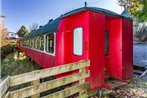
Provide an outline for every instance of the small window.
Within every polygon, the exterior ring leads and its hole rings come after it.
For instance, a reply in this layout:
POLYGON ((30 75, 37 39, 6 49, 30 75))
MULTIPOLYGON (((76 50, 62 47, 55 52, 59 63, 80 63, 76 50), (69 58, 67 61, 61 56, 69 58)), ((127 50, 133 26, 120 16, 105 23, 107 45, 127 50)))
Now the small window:
POLYGON ((24 42, 24 46, 26 46, 26 39, 24 42))
POLYGON ((31 40, 30 45, 31 43, 30 47, 33 48, 34 48, 34 40, 33 39, 35 38, 31 38, 31 40))
POLYGON ((35 50, 36 46, 36 37, 34 37, 33 40, 34 41, 33 46, 35 47, 33 47, 35 50))
POLYGON ((29 38, 28 43, 29 48, 30 46, 31 38, 30 40, 29 38))
POLYGON ((54 33, 53 33, 46 35, 46 52, 51 53, 53 54, 54 52, 54 42, 55 44, 54 40, 55 38, 54 37, 54 33))
POLYGON ((74 50, 74 54, 77 55, 82 55, 83 50, 82 52, 83 49, 82 44, 83 46, 83 30, 80 26, 79 28, 75 28, 74 31, 74 35, 73 33, 74 39, 73 37, 74 43, 74 48, 73 46, 74 50))
POLYGON ((34 48, 37 49, 37 37, 34 37, 34 48))
POLYGON ((43 52, 44 48, 44 36, 40 36, 40 48, 39 46, 40 50, 42 50, 43 52))
POLYGON ((37 39, 37 49, 40 50, 40 36, 38 36, 37 39))
POLYGON ((31 38, 31 48, 34 48, 34 38, 31 38))
POLYGON ((22 43, 23 46, 25 46, 24 40, 22 43))
POLYGON ((108 55, 109 41, 109 34, 107 30, 105 33, 105 55, 108 55))
POLYGON ((28 48, 28 40, 26 40, 26 45, 28 48))

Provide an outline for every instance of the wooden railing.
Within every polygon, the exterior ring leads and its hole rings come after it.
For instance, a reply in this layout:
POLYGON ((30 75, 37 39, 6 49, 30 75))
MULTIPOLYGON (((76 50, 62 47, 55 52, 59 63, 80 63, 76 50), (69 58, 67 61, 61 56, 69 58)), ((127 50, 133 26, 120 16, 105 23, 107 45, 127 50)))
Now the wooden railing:
POLYGON ((74 63, 68 64, 63 65, 46 69, 39 70, 18 75, 14 76, 8 77, 3 81, 1 82, 0 87, 1 95, 0 93, 0 98, 23 98, 32 96, 30 97, 32 98, 63 98, 76 94, 77 97, 85 98, 87 95, 87 90, 89 86, 89 83, 85 82, 85 78, 86 78, 90 76, 90 72, 87 70, 85 70, 85 67, 87 67, 90 65, 90 61, 86 60, 88 61, 82 61, 74 63), (80 70, 76 72, 67 76, 67 75, 63 77, 47 81, 43 80, 43 79, 48 77, 57 75, 62 74, 68 72, 74 71, 76 70, 80 70), (46 95, 41 95, 43 92, 58 88, 61 88, 59 87, 64 87, 63 89, 54 91, 53 93, 46 95), (27 84, 28 83, 27 87, 23 85, 27 84), (69 85, 70 83, 75 84, 73 85, 69 85), (13 90, 14 88, 18 88, 14 90, 13 90), (24 86, 21 86, 22 85, 24 86), (68 87, 67 86, 68 84, 68 87))

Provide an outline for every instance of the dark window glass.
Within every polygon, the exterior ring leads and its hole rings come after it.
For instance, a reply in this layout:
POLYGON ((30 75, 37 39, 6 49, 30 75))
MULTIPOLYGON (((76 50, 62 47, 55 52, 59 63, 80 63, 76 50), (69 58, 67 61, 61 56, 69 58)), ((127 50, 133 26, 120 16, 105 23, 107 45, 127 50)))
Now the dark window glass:
POLYGON ((55 44, 54 39, 54 34, 52 33, 47 35, 46 36, 46 52, 50 53, 54 53, 54 42, 55 44))
POLYGON ((108 51, 109 43, 109 35, 107 30, 105 33, 105 55, 108 55, 108 51))

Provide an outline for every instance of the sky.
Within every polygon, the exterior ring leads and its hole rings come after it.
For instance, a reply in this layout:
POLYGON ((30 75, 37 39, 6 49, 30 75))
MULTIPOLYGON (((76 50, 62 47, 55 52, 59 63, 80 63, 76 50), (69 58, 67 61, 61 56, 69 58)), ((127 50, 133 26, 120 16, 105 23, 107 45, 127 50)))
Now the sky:
POLYGON ((89 7, 90 6, 104 8, 115 12, 119 14, 123 11, 121 7, 117 4, 117 0, 1 0, 1 5, 0 10, 1 15, 3 15, 7 17, 7 18, 2 20, 3 24, 7 27, 9 32, 14 32, 14 33, 18 31, 22 25, 25 25, 29 31, 29 26, 33 24, 33 23, 37 23, 39 25, 43 25, 47 23, 50 19, 54 19, 60 16, 60 15, 77 8, 83 7, 84 6, 84 2, 86 1, 89 7))

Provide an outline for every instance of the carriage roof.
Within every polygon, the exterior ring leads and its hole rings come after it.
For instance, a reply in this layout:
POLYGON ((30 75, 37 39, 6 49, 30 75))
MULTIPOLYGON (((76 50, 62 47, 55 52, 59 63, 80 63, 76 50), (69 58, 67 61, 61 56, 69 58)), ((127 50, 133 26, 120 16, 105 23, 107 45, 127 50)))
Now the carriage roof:
POLYGON ((120 15, 114 12, 104 9, 96 7, 81 7, 83 8, 79 8, 66 13, 63 15, 62 15, 54 20, 50 22, 49 22, 35 31, 31 32, 29 32, 31 33, 22 39, 23 40, 24 40, 37 36, 51 33, 56 32, 58 27, 59 21, 63 18, 77 13, 88 10, 91 11, 100 13, 110 16, 112 16, 120 18, 131 19, 130 17, 125 17, 127 16, 120 15))

